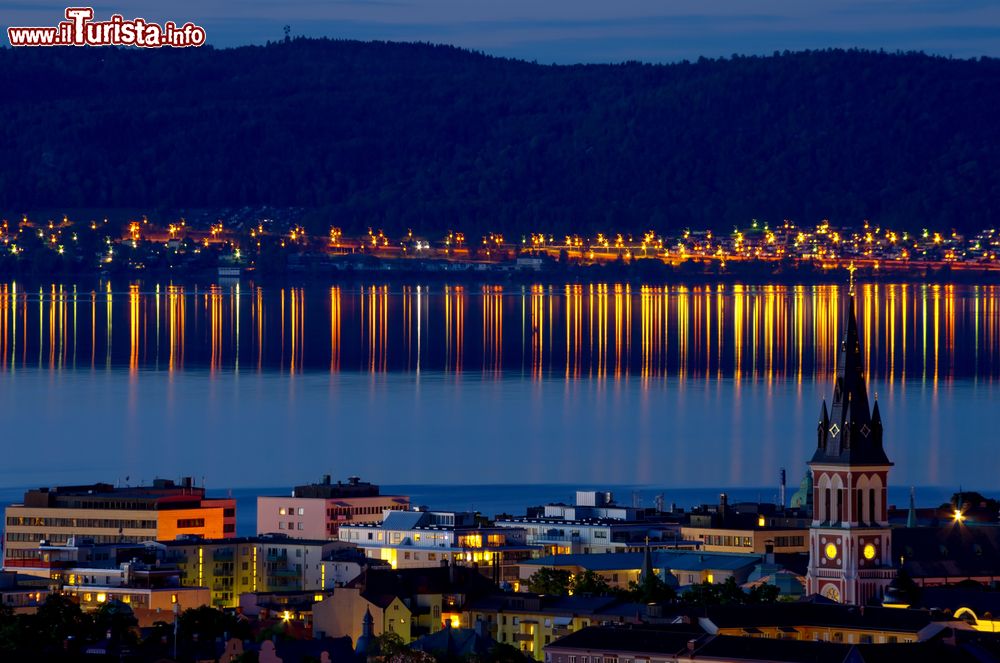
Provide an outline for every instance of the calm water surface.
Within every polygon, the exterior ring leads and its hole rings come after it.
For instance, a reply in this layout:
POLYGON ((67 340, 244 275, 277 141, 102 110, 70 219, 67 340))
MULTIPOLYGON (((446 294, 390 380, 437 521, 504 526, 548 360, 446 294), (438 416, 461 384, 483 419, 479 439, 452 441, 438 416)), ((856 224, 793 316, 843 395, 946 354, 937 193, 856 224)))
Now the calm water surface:
MULTIPOLYGON (((834 287, 755 286, 641 287, 612 284, 556 287, 347 285, 297 288, 229 284, 202 288, 125 282, 29 285, 0 283, 0 411, 4 424, 0 486, 180 476, 204 477, 211 489, 286 486, 330 475, 358 474, 385 484, 549 484, 640 485, 668 491, 688 488, 773 486, 780 466, 795 485, 815 444, 815 422, 822 398, 830 398, 835 345, 842 331, 845 291, 834 287)), ((1000 287, 894 285, 862 286, 856 302, 869 374, 883 413, 894 484, 993 489, 1000 464, 993 449, 1000 410, 1000 287)))

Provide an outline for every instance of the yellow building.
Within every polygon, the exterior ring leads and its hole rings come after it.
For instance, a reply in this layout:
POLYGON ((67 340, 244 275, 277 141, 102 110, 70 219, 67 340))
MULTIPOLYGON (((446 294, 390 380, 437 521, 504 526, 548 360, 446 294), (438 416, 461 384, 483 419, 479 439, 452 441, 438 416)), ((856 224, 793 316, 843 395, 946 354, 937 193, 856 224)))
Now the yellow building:
POLYGON ((221 608, 234 608, 238 606, 240 593, 303 590, 321 590, 333 585, 326 578, 328 565, 323 563, 324 557, 343 544, 326 540, 318 541, 295 539, 280 535, 265 535, 257 537, 210 540, 190 539, 160 542, 165 549, 164 561, 177 565, 183 573, 182 581, 185 586, 205 586, 211 590, 211 605, 221 608))
POLYGON ((314 633, 327 637, 341 637, 348 634, 355 643, 362 632, 362 622, 366 612, 370 612, 373 618, 373 636, 389 632, 399 635, 405 644, 413 640, 412 631, 413 613, 400 597, 387 595, 368 598, 362 595, 360 588, 337 588, 334 594, 313 605, 313 619, 314 633))
POLYGON ((549 597, 532 594, 515 593, 494 595, 470 602, 461 613, 445 616, 451 619, 453 627, 475 628, 477 621, 484 622, 495 641, 516 647, 525 654, 539 661, 544 661, 544 648, 559 638, 601 622, 619 620, 617 615, 601 612, 619 603, 616 597, 549 597))
POLYGON ((801 553, 808 552, 808 528, 770 528, 765 525, 752 528, 730 528, 704 527, 687 525, 681 527, 681 537, 686 541, 693 541, 701 543, 700 550, 707 552, 765 554, 769 545, 773 546, 773 553, 801 553))

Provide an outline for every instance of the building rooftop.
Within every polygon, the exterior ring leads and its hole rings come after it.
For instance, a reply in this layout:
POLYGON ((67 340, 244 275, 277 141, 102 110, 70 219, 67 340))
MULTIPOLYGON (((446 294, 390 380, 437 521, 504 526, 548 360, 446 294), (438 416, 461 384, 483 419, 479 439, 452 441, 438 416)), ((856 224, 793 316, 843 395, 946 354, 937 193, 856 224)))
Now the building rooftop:
POLYGON ((379 605, 387 605, 395 597, 407 597, 416 595, 439 594, 461 594, 467 597, 485 596, 497 592, 497 586, 480 573, 477 568, 460 566, 441 566, 439 567, 391 569, 369 569, 347 584, 347 587, 359 588, 365 598, 379 605))
POLYGON ((332 483, 330 475, 324 475, 319 483, 306 484, 295 486, 292 493, 292 497, 303 498, 320 498, 324 499, 341 498, 375 497, 380 495, 380 486, 367 482, 362 482, 359 477, 353 476, 348 478, 346 482, 339 481, 332 483))
POLYGON ((893 528, 892 533, 892 558, 903 560, 902 568, 912 577, 967 577, 1000 576, 1000 526, 974 523, 949 524, 938 527, 893 528))
POLYGON ((923 610, 915 610, 867 606, 863 607, 845 605, 802 602, 788 603, 780 602, 772 604, 747 606, 715 606, 706 608, 701 617, 710 632, 715 628, 753 628, 783 626, 813 626, 850 629, 872 629, 913 633, 921 630, 935 621, 930 612, 923 610))
POLYGON ((776 663, 801 663, 805 661, 812 663, 845 663, 853 660, 848 658, 853 645, 824 642, 735 637, 731 636, 716 636, 700 640, 693 655, 693 660, 742 661, 764 661, 776 663))
POLYGON ((195 486, 191 477, 184 477, 179 483, 166 479, 155 479, 152 484, 143 486, 117 486, 106 483, 36 488, 29 490, 24 494, 23 505, 13 505, 35 508, 107 508, 136 510, 166 508, 182 508, 206 499, 204 486, 195 486))
POLYGON ((158 541, 157 544, 169 547, 179 547, 195 545, 225 545, 258 544, 293 545, 299 546, 304 545, 322 546, 329 545, 335 545, 339 542, 323 539, 309 539, 295 538, 282 534, 265 534, 249 537, 239 537, 216 539, 207 539, 194 535, 185 535, 180 538, 173 540, 158 541))
MULTIPOLYGON (((717 553, 679 550, 675 551, 656 551, 651 553, 654 568, 664 568, 688 571, 723 570, 736 570, 759 564, 761 560, 761 555, 717 553)), ((637 569, 642 568, 644 553, 610 553, 553 555, 521 562, 522 565, 531 565, 553 567, 573 566, 594 571, 609 571, 627 569, 637 569)))
POLYGON ((552 596, 523 592, 491 594, 472 601, 465 607, 470 610, 491 611, 501 610, 515 612, 548 613, 568 615, 577 614, 593 614, 601 612, 621 602, 620 598, 613 596, 552 596))
POLYGON ((548 645, 546 649, 571 649, 595 651, 610 651, 666 655, 673 657, 687 650, 689 641, 702 635, 700 631, 688 625, 679 625, 666 627, 636 626, 612 627, 597 626, 585 628, 565 636, 548 645))
POLYGON ((738 662, 797 663, 898 663, 930 663, 993 660, 973 657, 966 649, 950 645, 940 641, 929 641, 914 643, 857 645, 825 642, 727 636, 716 636, 700 640, 691 660, 738 662))

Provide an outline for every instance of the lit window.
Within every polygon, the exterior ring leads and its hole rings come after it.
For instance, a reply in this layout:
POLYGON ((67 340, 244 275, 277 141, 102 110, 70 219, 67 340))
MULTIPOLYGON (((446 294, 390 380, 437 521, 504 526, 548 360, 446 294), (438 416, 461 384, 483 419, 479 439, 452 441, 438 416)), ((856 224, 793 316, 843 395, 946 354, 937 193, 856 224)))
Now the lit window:
POLYGON ((278 511, 279 515, 286 515, 286 510, 283 506, 282 508, 279 508, 278 511))

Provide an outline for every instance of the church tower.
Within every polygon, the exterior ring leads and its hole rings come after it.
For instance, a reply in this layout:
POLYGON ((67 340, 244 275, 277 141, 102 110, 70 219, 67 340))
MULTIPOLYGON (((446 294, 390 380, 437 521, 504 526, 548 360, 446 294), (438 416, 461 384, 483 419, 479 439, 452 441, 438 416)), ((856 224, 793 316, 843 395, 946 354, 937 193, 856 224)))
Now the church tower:
POLYGON ((883 430, 877 399, 870 411, 854 304, 853 278, 848 303, 845 335, 839 349, 832 404, 828 410, 825 399, 821 408, 817 433, 817 449, 809 464, 813 486, 813 519, 810 531, 809 563, 807 575, 807 594, 818 594, 841 603, 863 605, 873 600, 880 602, 885 589, 895 576, 891 556, 891 539, 887 510, 887 478, 891 465, 883 448, 883 430))

